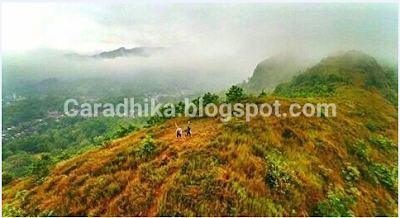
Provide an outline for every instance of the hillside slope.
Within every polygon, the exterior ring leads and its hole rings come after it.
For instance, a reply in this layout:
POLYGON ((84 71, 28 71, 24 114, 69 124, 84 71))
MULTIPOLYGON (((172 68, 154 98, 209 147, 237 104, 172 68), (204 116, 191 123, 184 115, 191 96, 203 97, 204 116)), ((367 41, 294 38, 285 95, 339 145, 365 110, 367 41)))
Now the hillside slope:
POLYGON ((272 92, 276 86, 282 83, 291 81, 292 77, 301 73, 301 71, 305 70, 308 65, 310 61, 300 57, 292 55, 282 54, 277 56, 273 56, 259 63, 254 70, 253 74, 248 81, 241 84, 245 91, 249 93, 258 95, 263 91, 268 92, 272 92))
POLYGON ((36 184, 33 178, 15 181, 3 187, 3 215, 18 214, 26 215, 91 216, 350 216, 397 216, 398 126, 398 110, 382 93, 387 84, 382 79, 382 87, 366 87, 364 81, 369 81, 370 74, 380 73, 379 66, 374 64, 365 68, 374 70, 361 70, 364 62, 369 60, 369 56, 355 57, 359 54, 349 54, 352 61, 347 65, 341 61, 332 64, 338 57, 328 58, 315 67, 302 74, 307 77, 314 74, 325 75, 324 72, 340 73, 346 80, 328 80, 323 76, 311 84, 294 80, 278 89, 274 98, 260 98, 246 100, 259 103, 281 100, 282 111, 288 111, 289 103, 335 103, 337 107, 337 117, 309 118, 302 116, 296 118, 256 117, 249 122, 236 118, 224 123, 217 118, 191 118, 193 137, 177 141, 174 132, 174 122, 183 126, 188 121, 184 118, 176 118, 117 140, 107 147, 99 148, 59 164, 42 184, 36 184), (320 92, 311 92, 313 85, 334 87, 320 92), (297 98, 287 98, 288 91, 299 94, 297 98))

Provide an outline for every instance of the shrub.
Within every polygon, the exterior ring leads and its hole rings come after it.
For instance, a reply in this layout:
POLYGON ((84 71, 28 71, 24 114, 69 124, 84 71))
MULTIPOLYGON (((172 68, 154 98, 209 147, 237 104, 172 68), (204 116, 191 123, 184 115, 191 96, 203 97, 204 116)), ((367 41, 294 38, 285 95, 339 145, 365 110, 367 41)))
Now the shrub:
POLYGON ((397 174, 398 174, 397 170, 397 166, 391 171, 389 168, 383 165, 377 163, 373 163, 369 168, 370 172, 373 174, 375 182, 381 184, 390 190, 394 191, 396 190, 397 180, 397 174))
POLYGON ((361 174, 357 168, 358 167, 351 166, 347 166, 342 172, 344 176, 346 183, 352 184, 357 181, 359 180, 361 174))
POLYGON ((148 119, 147 124, 149 126, 151 126, 155 124, 164 122, 166 119, 165 117, 161 117, 157 115, 155 115, 148 119))
POLYGON ((369 161, 369 149, 366 145, 363 140, 361 140, 355 145, 350 145, 349 148, 350 153, 351 153, 356 156, 362 161, 365 162, 369 161))
POLYGON ((366 124, 366 126, 369 130, 373 132, 377 130, 377 127, 374 122, 370 121, 366 124))
POLYGON ((349 197, 345 195, 344 191, 340 189, 336 189, 332 191, 329 191, 328 195, 328 199, 318 203, 317 206, 316 216, 333 217, 339 217, 341 216, 350 217, 354 216, 353 212, 350 210, 350 206, 354 204, 355 202, 353 198, 354 197, 349 197))
POLYGON ((137 129, 139 128, 134 125, 125 126, 121 125, 120 124, 119 129, 117 129, 110 137, 111 139, 120 138, 125 136, 134 131, 139 130, 137 129))
POLYGON ((51 155, 46 153, 41 155, 40 159, 35 160, 29 168, 28 171, 30 176, 31 175, 35 177, 37 183, 39 183, 43 182, 46 177, 48 176, 50 169, 54 164, 55 163, 51 155))
POLYGON ((390 139, 386 137, 379 135, 381 136, 375 137, 371 136, 369 139, 370 142, 374 145, 381 149, 385 150, 385 151, 389 149, 397 147, 396 146, 396 144, 390 139))
POLYGON ((3 186, 9 183, 13 180, 14 180, 15 177, 14 174, 6 172, 2 172, 2 184, 3 186))
POLYGON ((4 204, 2 208, 2 216, 5 217, 25 217, 25 211, 20 208, 15 206, 11 204, 4 204))
POLYGON ((272 151, 265 159, 268 167, 264 182, 270 186, 270 187, 276 191, 281 194, 287 194, 292 186, 293 186, 295 181, 289 172, 286 167, 286 164, 281 156, 280 152, 278 151, 272 151))
POLYGON ((143 140, 142 145, 142 150, 146 155, 150 155, 153 151, 155 148, 153 139, 150 137, 148 136, 143 140))

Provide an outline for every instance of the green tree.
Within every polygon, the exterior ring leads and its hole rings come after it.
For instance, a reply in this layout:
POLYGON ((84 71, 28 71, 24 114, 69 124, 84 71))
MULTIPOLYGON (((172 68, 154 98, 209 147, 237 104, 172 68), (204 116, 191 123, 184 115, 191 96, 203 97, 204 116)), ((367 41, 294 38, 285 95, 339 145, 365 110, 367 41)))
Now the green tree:
POLYGON ((235 85, 231 87, 226 95, 227 99, 228 102, 232 102, 241 100, 245 98, 245 93, 244 95, 243 89, 235 85))
POLYGON ((219 102, 219 96, 215 94, 210 93, 209 91, 208 93, 204 94, 203 99, 203 100, 204 105, 211 104, 209 103, 218 104, 219 102))

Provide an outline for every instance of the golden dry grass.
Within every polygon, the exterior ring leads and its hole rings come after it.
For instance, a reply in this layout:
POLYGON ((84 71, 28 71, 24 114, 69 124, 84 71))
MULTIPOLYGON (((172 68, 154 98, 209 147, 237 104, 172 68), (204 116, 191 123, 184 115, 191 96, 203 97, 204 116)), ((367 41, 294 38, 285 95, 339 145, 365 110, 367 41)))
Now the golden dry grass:
MULTIPOLYGON (((397 143, 397 109, 389 105, 377 91, 367 91, 360 88, 342 86, 335 97, 302 99, 281 99, 283 110, 287 110, 290 103, 295 102, 302 103, 332 102, 338 104, 337 118, 312 118, 300 117, 296 118, 256 117, 249 122, 235 118, 226 123, 219 122, 219 118, 199 118, 191 120, 193 136, 179 141, 175 138, 174 122, 184 127, 187 121, 183 118, 177 118, 114 141, 109 147, 99 148, 58 164, 44 183, 36 186, 30 178, 12 182, 3 188, 3 205, 11 205, 23 209, 27 215, 37 216, 44 211, 53 211, 59 216, 308 216, 315 215, 319 203, 329 200, 328 194, 334 190, 343 190, 344 195, 355 198, 355 203, 347 206, 356 216, 397 215, 397 186, 391 189, 374 180, 368 167, 373 163, 379 163, 391 169, 397 167, 397 146, 385 152, 368 141, 370 136, 384 136, 397 143), (356 145, 360 140, 364 141, 369 150, 367 163, 350 151, 349 146, 356 145), (347 181, 345 171, 349 165, 356 167, 361 173, 360 178, 351 182, 347 181), (151 136, 155 147, 146 153, 143 146, 146 136, 151 136), (373 132, 364 125, 368 122, 373 122, 380 128, 373 132), (356 189, 360 194, 352 194, 356 189), (288 137, 284 132, 290 132, 288 137)), ((272 102, 272 99, 258 99, 259 102, 272 102)))

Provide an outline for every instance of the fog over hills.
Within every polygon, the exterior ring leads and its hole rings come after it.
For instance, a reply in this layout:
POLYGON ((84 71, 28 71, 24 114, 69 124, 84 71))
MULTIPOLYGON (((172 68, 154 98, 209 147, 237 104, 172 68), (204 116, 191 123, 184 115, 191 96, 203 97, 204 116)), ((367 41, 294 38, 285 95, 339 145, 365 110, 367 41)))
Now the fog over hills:
POLYGON ((322 217, 385 216, 398 217, 398 4, 232 4, 201 4, 39 3, 2 3, 2 215, 6 217, 48 216, 185 216, 194 217, 247 216, 284 217, 317 216, 322 217))
MULTIPOLYGON (((264 60, 289 54, 299 60, 313 60, 312 64, 336 51, 360 50, 388 63, 397 64, 397 29, 398 21, 396 4, 364 4, 360 6, 351 4, 342 5, 332 4, 319 5, 311 4, 304 5, 288 4, 182 4, 166 5, 144 4, 108 4, 4 4, 3 11, 3 80, 8 84, 17 83, 32 79, 92 77, 101 75, 107 77, 145 74, 150 72, 158 77, 172 78, 185 84, 187 77, 207 89, 217 86, 224 89, 251 77, 255 66, 264 60), (80 58, 65 58, 66 54, 80 58), (24 13, 25 17, 19 17, 18 13, 24 13)), ((280 82, 286 74, 271 73, 280 82)), ((310 63, 299 63, 302 68, 310 63)))
POLYGON ((119 49, 109 51, 105 51, 98 54, 92 55, 82 55, 74 53, 72 54, 66 54, 67 57, 74 58, 84 59, 89 58, 108 59, 112 59, 120 57, 148 57, 152 55, 156 52, 158 52, 165 49, 166 48, 158 47, 137 47, 129 49, 127 49, 124 47, 117 48, 119 49))

